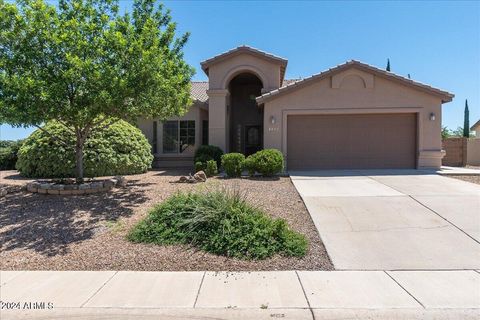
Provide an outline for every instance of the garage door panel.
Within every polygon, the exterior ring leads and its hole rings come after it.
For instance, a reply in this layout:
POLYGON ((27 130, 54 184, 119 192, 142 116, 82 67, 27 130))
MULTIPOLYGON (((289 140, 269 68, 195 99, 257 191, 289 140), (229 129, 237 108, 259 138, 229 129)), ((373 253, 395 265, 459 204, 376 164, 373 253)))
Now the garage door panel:
POLYGON ((335 169, 390 168, 416 168, 416 114, 366 114, 364 115, 293 115, 287 117, 287 165, 290 170, 299 169, 335 169))

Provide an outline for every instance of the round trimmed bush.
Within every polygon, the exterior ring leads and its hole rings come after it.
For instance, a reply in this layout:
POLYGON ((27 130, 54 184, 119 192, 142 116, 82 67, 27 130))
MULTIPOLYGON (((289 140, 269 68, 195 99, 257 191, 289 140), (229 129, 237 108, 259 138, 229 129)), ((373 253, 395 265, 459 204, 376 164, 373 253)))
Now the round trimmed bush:
POLYGON ((210 145, 201 145, 196 151, 194 157, 194 163, 200 162, 205 163, 205 165, 208 160, 215 160, 217 164, 217 167, 220 167, 221 163, 221 158, 223 154, 223 153, 222 149, 216 146, 210 145))
MULTIPOLYGON (((151 166, 153 159, 151 152, 151 147, 146 138, 139 129, 125 121, 117 121, 101 131, 94 131, 86 141, 84 151, 84 173, 86 177, 136 174, 146 172, 151 166)), ((75 138, 72 132, 56 121, 52 121, 43 126, 45 130, 55 136, 59 136, 71 143, 71 148, 67 148, 64 144, 39 129, 32 133, 24 142, 19 150, 16 167, 23 176, 38 178, 62 178, 75 176, 75 138)))
POLYGON ((244 162, 244 169, 248 171, 249 176, 253 177, 255 174, 256 170, 255 166, 255 162, 252 155, 251 155, 247 157, 244 162))
POLYGON ((15 165, 17 161, 17 154, 20 147, 23 141, 22 140, 14 141, 5 140, 0 142, 0 170, 15 170, 15 165))
POLYGON ((265 149, 260 151, 259 151, 252 155, 253 166, 255 170, 264 176, 271 176, 280 173, 283 169, 284 161, 283 154, 279 150, 275 149, 265 149))
POLYGON ((230 153, 223 155, 221 158, 222 166, 224 169, 228 177, 240 177, 242 173, 245 157, 243 154, 239 153, 230 153))
POLYGON ((208 160, 206 164, 205 172, 207 176, 207 177, 211 177, 217 174, 218 173, 218 169, 217 164, 214 160, 208 160))
POLYGON ((206 167, 206 163, 198 161, 199 162, 195 162, 194 168, 195 166, 195 172, 204 171, 206 167))

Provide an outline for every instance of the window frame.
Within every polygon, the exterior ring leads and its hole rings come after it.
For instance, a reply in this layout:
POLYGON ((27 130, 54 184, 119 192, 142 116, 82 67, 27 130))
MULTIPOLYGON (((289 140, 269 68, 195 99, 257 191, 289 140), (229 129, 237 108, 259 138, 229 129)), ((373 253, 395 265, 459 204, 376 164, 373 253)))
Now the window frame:
POLYGON ((189 146, 196 146, 196 120, 168 120, 163 122, 162 139, 162 154, 183 154, 187 150, 189 146), (173 123, 175 123, 175 128, 176 136, 173 140, 175 145, 175 147, 170 150, 166 151, 165 146, 167 136, 166 133, 166 129, 173 129, 173 123), (182 143, 185 141, 187 143, 182 143))

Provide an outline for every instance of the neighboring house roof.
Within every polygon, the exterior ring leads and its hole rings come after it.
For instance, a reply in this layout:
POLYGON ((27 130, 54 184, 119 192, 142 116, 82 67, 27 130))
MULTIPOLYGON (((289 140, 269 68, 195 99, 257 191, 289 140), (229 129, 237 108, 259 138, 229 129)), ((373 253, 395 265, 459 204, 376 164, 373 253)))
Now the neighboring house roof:
POLYGON ((208 70, 210 66, 214 64, 224 60, 230 57, 243 53, 248 53, 261 58, 266 59, 270 61, 280 65, 281 75, 281 80, 283 80, 285 74, 285 70, 288 62, 288 60, 283 58, 252 47, 246 45, 242 45, 220 54, 201 62, 201 66, 203 71, 208 75, 208 70))
POLYGON ((282 85, 282 86, 286 86, 298 81, 303 80, 300 78, 296 79, 284 79, 282 85))
POLYGON ((261 104, 265 102, 293 91, 309 85, 317 81, 328 77, 335 73, 337 73, 352 67, 368 72, 373 73, 378 76, 388 79, 396 81, 400 83, 428 93, 441 97, 443 103, 452 101, 454 95, 446 91, 431 87, 431 86, 418 82, 412 80, 395 74, 372 66, 355 60, 352 60, 345 63, 298 81, 288 84, 264 94, 256 98, 257 103, 261 104))
POLYGON ((479 120, 472 126, 471 126, 470 130, 473 130, 471 131, 478 129, 476 128, 480 128, 480 120, 479 120))

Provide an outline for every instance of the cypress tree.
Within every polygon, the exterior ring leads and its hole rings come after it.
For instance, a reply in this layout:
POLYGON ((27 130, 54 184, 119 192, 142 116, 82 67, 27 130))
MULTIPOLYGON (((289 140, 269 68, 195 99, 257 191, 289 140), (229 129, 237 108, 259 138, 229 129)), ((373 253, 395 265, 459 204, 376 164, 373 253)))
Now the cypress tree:
POLYGON ((390 73, 390 61, 388 58, 387 61, 386 71, 389 71, 390 73))
POLYGON ((464 118, 463 136, 469 139, 470 134, 469 117, 469 112, 468 103, 467 98, 465 102, 464 117, 464 118))

